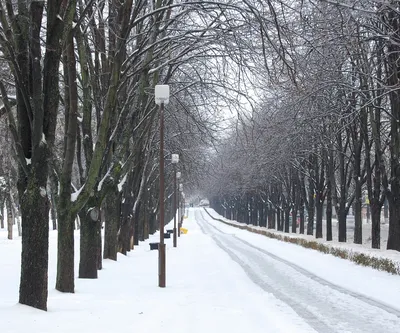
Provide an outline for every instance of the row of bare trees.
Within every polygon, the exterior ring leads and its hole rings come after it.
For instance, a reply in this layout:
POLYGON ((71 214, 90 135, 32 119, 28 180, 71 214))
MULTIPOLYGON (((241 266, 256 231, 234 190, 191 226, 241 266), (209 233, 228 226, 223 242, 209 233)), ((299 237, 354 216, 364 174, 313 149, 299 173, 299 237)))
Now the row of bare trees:
MULTIPOLYGON (((166 159, 173 153, 181 154, 182 169, 189 187, 195 185, 187 179, 203 167, 205 147, 217 137, 218 125, 216 113, 222 108, 239 108, 237 96, 244 96, 242 78, 246 69, 260 57, 268 68, 267 53, 274 50, 276 59, 285 60, 287 56, 278 50, 285 45, 277 25, 270 25, 276 15, 272 1, 267 9, 257 1, 91 0, 56 0, 48 1, 0 0, 1 94, 3 104, 0 115, 7 124, 12 143, 17 173, 13 178, 18 190, 18 205, 22 223, 22 246, 20 292, 19 302, 41 309, 47 309, 49 224, 58 231, 58 247, 56 289, 63 292, 74 292, 75 265, 74 228, 78 216, 80 229, 79 278, 96 278, 103 258, 117 260, 117 251, 125 254, 157 228, 158 186, 158 117, 153 95, 153 87, 159 83, 169 84, 173 95, 166 111, 166 159), (104 219, 104 244, 100 235, 104 219)), ((167 167, 167 178, 172 180, 172 168, 167 167)), ((172 189, 169 184, 165 200, 169 200, 172 189)), ((167 218, 174 214, 169 208, 167 218)))
POLYGON ((262 102, 249 112, 242 114, 236 130, 220 147, 218 157, 214 159, 216 172, 208 189, 208 195, 213 197, 213 205, 221 213, 244 222, 257 224, 280 230, 298 232, 295 220, 299 219, 300 233, 314 234, 321 239, 325 232, 327 240, 332 240, 332 206, 338 217, 338 241, 345 242, 347 238, 346 216, 352 206, 354 213, 354 243, 362 243, 362 205, 367 202, 371 211, 373 248, 381 248, 381 211, 386 200, 389 208, 389 226, 388 249, 400 250, 400 126, 400 86, 399 75, 400 9, 398 1, 365 1, 355 4, 345 1, 304 1, 282 9, 282 15, 277 17, 288 38, 282 52, 287 51, 293 72, 284 73, 275 69, 273 76, 265 72, 267 79, 258 81, 264 86, 262 102), (326 208, 326 229, 323 231, 323 216, 326 208))

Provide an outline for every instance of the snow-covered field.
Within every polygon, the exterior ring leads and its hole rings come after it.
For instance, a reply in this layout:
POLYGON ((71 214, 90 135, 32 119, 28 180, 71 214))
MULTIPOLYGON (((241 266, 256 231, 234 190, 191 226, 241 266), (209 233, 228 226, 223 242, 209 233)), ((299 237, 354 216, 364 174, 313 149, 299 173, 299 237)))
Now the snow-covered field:
MULTIPOLYGON (((190 231, 178 239, 178 248, 172 248, 172 239, 167 239, 167 288, 161 290, 157 285, 157 251, 149 251, 148 242, 157 240, 157 235, 142 243, 126 257, 119 254, 117 262, 106 260, 97 280, 76 279, 76 294, 63 294, 54 290, 56 261, 56 232, 50 231, 49 293, 48 313, 17 304, 18 296, 20 253, 20 239, 7 240, 5 231, 0 229, 0 312, 1 332, 61 333, 65 332, 100 333, 112 332, 169 333, 189 332, 193 333, 294 332, 385 332, 389 327, 393 333, 400 325, 400 277, 358 266, 343 260, 228 226, 213 220, 200 208, 189 209, 189 216, 183 224, 190 231), (358 320, 360 330, 353 330, 358 320), (332 318, 326 318, 330 312, 332 318)), ((79 245, 77 233, 76 250, 79 245)))

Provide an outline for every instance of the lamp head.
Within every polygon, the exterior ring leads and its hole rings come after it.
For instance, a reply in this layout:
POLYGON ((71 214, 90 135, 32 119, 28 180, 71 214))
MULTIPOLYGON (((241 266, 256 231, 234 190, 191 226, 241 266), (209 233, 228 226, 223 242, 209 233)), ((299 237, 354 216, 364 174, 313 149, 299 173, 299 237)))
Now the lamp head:
POLYGON ((169 85, 156 85, 155 88, 155 103, 158 105, 163 104, 161 103, 168 104, 169 102, 169 96, 170 94, 169 85))
POLYGON ((177 164, 179 161, 179 154, 172 154, 171 156, 171 160, 173 164, 177 164))

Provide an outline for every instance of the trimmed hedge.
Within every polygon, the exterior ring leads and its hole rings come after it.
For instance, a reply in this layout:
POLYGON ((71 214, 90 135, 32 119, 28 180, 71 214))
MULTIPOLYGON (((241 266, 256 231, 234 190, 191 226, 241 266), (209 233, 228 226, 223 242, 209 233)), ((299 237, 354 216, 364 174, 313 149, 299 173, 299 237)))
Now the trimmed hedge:
POLYGON ((349 260, 359 265, 370 267, 379 270, 388 272, 392 274, 400 275, 400 265, 397 261, 386 258, 381 258, 369 255, 365 253, 355 251, 351 249, 346 249, 325 244, 314 241, 310 241, 303 238, 291 237, 274 233, 267 230, 253 228, 251 225, 240 225, 219 219, 214 217, 205 209, 204 209, 209 216, 215 220, 230 226, 262 235, 274 239, 294 244, 299 245, 305 248, 316 250, 323 253, 332 255, 340 258, 349 260))

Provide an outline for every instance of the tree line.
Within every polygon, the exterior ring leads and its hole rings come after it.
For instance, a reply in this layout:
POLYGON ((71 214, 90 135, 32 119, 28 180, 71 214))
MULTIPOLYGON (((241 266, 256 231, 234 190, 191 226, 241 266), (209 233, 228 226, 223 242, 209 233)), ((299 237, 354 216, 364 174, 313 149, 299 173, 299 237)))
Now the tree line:
POLYGON ((354 243, 362 244, 362 207, 366 202, 370 209, 372 228, 371 239, 373 248, 381 248, 381 212, 386 202, 389 212, 389 234, 386 248, 400 251, 400 126, 399 64, 400 54, 400 6, 398 1, 368 1, 356 2, 328 1, 303 1, 286 7, 276 18, 279 22, 283 46, 280 50, 288 63, 285 72, 271 61, 265 66, 256 66, 264 75, 253 80, 261 97, 259 103, 241 114, 235 128, 218 148, 218 155, 213 157, 214 174, 205 189, 215 210, 229 218, 287 232, 298 232, 332 240, 332 214, 336 212, 338 223, 338 242, 347 242, 347 217, 352 207, 354 214, 354 243), (323 230, 323 215, 326 215, 326 228, 323 230))
POLYGON ((158 206, 161 199, 167 202, 166 220, 175 214, 171 208, 173 169, 167 165, 172 153, 179 153, 182 161, 179 167, 184 177, 183 184, 189 188, 196 186, 196 177, 205 167, 205 151, 218 138, 220 108, 239 108, 238 95, 244 96, 241 78, 249 64, 245 58, 264 39, 265 52, 256 55, 267 60, 267 52, 273 52, 281 62, 286 56, 277 50, 284 42, 268 36, 269 32, 280 33, 277 25, 260 31, 274 16, 273 1, 266 12, 258 1, 90 0, 56 0, 48 1, 0 0, 0 75, 2 143, 0 170, 0 204, 11 203, 7 211, 20 216, 22 227, 22 246, 19 303, 47 310, 49 225, 58 232, 56 290, 74 293, 74 230, 79 227, 80 243, 78 277, 95 278, 104 258, 116 260, 118 251, 124 254, 158 228, 158 206), (154 86, 161 83, 171 85, 171 101, 166 108, 166 142, 164 154, 167 161, 165 198, 160 198, 158 192, 158 171, 159 141, 158 112, 154 102, 154 86), (100 236, 104 224, 104 239, 100 236))

